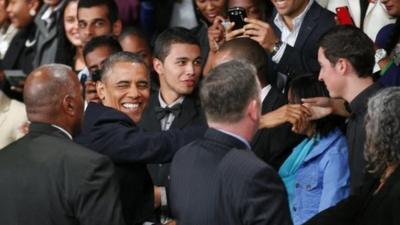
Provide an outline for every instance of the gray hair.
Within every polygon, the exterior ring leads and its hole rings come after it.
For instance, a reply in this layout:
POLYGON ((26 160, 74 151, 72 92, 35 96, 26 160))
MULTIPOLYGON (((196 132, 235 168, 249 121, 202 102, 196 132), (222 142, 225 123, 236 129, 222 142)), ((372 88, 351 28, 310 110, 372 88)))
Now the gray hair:
POLYGON ((387 88, 381 91, 369 100, 368 105, 368 110, 366 118, 366 141, 364 155, 367 162, 367 168, 370 173, 381 173, 387 168, 388 164, 394 164, 400 162, 400 87, 393 87, 391 88, 387 88))
POLYGON ((113 73, 108 73, 113 70, 112 69, 115 64, 122 62, 134 63, 141 64, 146 67, 147 74, 148 78, 150 74, 150 71, 148 67, 144 61, 143 57, 136 53, 126 52, 118 52, 114 54, 113 54, 106 59, 100 73, 101 78, 100 78, 102 82, 104 82, 106 78, 112 74, 113 73))
POLYGON ((242 118, 246 107, 251 100, 255 99, 259 99, 259 91, 260 93, 259 83, 256 76, 256 70, 254 66, 237 60, 233 60, 219 65, 210 71, 209 75, 202 81, 200 91, 200 98, 208 121, 217 122, 236 122, 242 118))

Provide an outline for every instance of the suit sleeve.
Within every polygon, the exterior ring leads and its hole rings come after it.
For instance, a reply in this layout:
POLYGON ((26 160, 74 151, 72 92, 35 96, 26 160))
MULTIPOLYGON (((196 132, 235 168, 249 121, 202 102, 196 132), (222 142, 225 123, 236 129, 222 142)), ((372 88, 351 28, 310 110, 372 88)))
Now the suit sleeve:
POLYGON ((115 162, 128 163, 162 163, 170 161, 177 150, 187 144, 196 139, 204 134, 206 127, 202 126, 188 128, 181 130, 172 130, 161 132, 146 132, 142 130, 137 126, 133 127, 127 126, 114 121, 106 122, 99 124, 99 129, 94 129, 90 135, 92 136, 91 141, 88 147, 108 156, 115 162))
POLYGON ((104 157, 99 157, 91 162, 90 166, 87 169, 84 179, 75 196, 74 205, 74 209, 76 217, 81 225, 126 225, 123 218, 121 205, 119 197, 119 187, 114 177, 114 172, 113 165, 110 160, 104 157))
POLYGON ((291 225, 292 223, 285 190, 282 183, 276 173, 271 168, 265 167, 248 180, 249 184, 245 186, 248 186, 246 193, 243 197, 244 202, 242 210, 244 224, 249 225, 291 225))

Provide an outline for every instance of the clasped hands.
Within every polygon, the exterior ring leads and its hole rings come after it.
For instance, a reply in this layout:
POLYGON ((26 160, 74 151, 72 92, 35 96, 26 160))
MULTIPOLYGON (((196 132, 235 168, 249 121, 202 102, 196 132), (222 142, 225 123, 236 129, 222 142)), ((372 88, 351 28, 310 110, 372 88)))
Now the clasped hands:
POLYGON ((273 128, 286 123, 290 123, 292 126, 292 132, 303 134, 306 129, 308 128, 310 121, 319 119, 324 117, 330 114, 336 114, 344 116, 348 116, 348 112, 344 109, 344 100, 340 99, 334 99, 326 97, 316 97, 314 98, 302 99, 302 104, 288 104, 281 107, 275 110, 265 114, 261 116, 260 121, 260 129, 265 128, 273 128))

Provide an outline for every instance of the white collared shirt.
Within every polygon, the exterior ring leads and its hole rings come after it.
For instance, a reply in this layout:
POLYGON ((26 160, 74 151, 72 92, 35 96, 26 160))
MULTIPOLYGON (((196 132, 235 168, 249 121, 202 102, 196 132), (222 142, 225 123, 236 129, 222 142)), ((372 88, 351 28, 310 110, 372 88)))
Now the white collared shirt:
MULTIPOLYGON (((160 120, 161 128, 161 130, 169 130, 170 127, 175 118, 175 115, 172 113, 170 113, 160 120)), ((184 96, 179 97, 179 98, 170 104, 168 105, 163 99, 161 95, 161 92, 159 92, 159 96, 158 96, 160 104, 160 107, 164 108, 167 107, 171 108, 173 106, 177 104, 181 104, 184 100, 184 96)))
POLYGON ((294 47, 296 41, 302 24, 307 13, 311 6, 314 2, 314 0, 309 0, 309 2, 303 12, 293 19, 293 29, 291 30, 289 29, 284 21, 283 17, 279 14, 276 15, 274 19, 274 24, 278 27, 281 32, 281 40, 283 43, 282 45, 277 52, 272 58, 272 59, 275 63, 279 63, 279 62, 283 56, 284 53, 287 45, 294 47))
POLYGON ((261 91, 261 95, 260 98, 261 96, 261 101, 262 103, 270 91, 272 87, 270 84, 266 86, 264 88, 263 87, 261 91))
POLYGON ((72 135, 64 129, 56 125, 52 124, 50 125, 58 129, 64 133, 68 136, 70 140, 73 140, 72 135))
POLYGON ((59 3, 56 7, 52 8, 53 7, 48 7, 44 13, 43 14, 42 13, 41 20, 45 21, 47 27, 49 27, 52 23, 57 22, 52 20, 55 20, 51 17, 53 14, 54 13, 61 9, 61 8, 63 5, 63 0, 59 2, 59 3))

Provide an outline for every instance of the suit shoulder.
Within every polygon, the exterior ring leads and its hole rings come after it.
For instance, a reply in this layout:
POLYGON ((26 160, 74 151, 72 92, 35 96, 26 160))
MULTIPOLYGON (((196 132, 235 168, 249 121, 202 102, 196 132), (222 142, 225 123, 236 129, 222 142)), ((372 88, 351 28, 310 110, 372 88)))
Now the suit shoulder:
POLYGON ((275 172, 270 166, 260 159, 252 152, 246 150, 232 149, 223 159, 221 163, 221 170, 226 174, 235 174, 238 176, 248 177, 258 173, 261 171, 268 171, 275 172))

